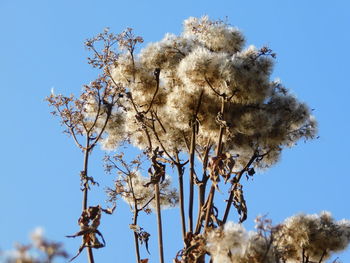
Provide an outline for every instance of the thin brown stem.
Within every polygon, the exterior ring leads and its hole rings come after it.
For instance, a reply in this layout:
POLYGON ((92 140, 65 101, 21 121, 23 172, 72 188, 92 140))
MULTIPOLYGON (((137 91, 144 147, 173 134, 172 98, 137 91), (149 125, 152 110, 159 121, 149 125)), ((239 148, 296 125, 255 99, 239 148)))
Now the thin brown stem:
POLYGON ((160 70, 158 67, 156 70, 155 68, 154 74, 156 81, 156 89, 153 95, 152 99, 148 108, 144 113, 147 114, 151 109, 154 102, 154 101, 159 89, 159 82, 160 70))
POLYGON ((190 152, 189 151, 190 158, 189 163, 190 161, 190 166, 189 187, 189 198, 188 217, 188 224, 189 232, 193 232, 193 213, 194 191, 194 179, 195 173, 194 162, 195 152, 196 140, 196 136, 198 128, 197 118, 200 107, 202 100, 204 90, 202 90, 199 97, 197 104, 196 110, 192 118, 193 118, 191 123, 192 129, 191 137, 190 152))
POLYGON ((221 96, 223 95, 221 94, 215 90, 215 89, 211 84, 207 78, 205 78, 206 82, 210 88, 216 95, 221 96))
POLYGON ((98 135, 94 141, 91 145, 90 148, 93 148, 97 143, 101 137, 104 132, 105 128, 107 127, 108 121, 111 115, 111 109, 108 109, 107 115, 105 121, 101 130, 98 135))
MULTIPOLYGON (((152 130, 154 135, 162 149, 166 155, 171 161, 172 162, 176 164, 176 160, 171 156, 164 146, 161 140, 160 139, 155 127, 155 122, 153 119, 152 124, 151 130, 152 130)), ((151 111, 152 119, 154 118, 154 113, 155 112, 151 111)))
POLYGON ((84 187, 83 190, 83 195, 82 210, 88 209, 87 208, 88 190, 89 187, 88 182, 88 163, 90 150, 89 143, 89 139, 87 136, 86 141, 86 146, 84 150, 84 161, 82 175, 83 173, 84 178, 82 178, 84 187))
POLYGON ((138 208, 138 211, 142 211, 143 210, 154 200, 155 196, 154 194, 152 197, 153 198, 151 198, 140 208, 138 208))
MULTIPOLYGON (((137 201, 134 190, 131 175, 130 177, 131 173, 127 167, 128 171, 128 183, 132 194, 134 206, 133 213, 134 213, 133 218, 133 225, 136 226, 137 226, 137 222, 138 216, 139 211, 137 201)), ((133 230, 135 248, 136 260, 137 263, 140 263, 140 257, 139 242, 137 233, 134 231, 133 230)))
MULTIPOLYGON (((257 156, 255 152, 253 155, 246 165, 239 173, 235 179, 234 182, 238 183, 243 175, 249 168, 254 161, 255 161, 258 156, 257 156)), ((230 194, 229 199, 228 199, 224 215, 222 222, 225 223, 227 221, 230 210, 234 195, 234 193, 231 189, 230 194)))
POLYGON ((193 211, 194 191, 194 163, 195 149, 196 129, 196 125, 194 124, 193 123, 192 128, 191 142, 190 151, 190 167, 189 186, 189 198, 188 217, 188 227, 190 232, 194 231, 193 230, 193 211))
MULTIPOLYGON (((89 146, 89 138, 87 135, 86 140, 86 146, 84 150, 84 158, 83 171, 82 171, 84 176, 83 181, 84 186, 83 191, 83 196, 82 209, 83 211, 87 209, 87 205, 89 184, 88 179, 88 166, 89 154, 91 149, 89 146)), ((90 263, 94 263, 94 259, 92 249, 91 247, 87 247, 88 261, 90 263)))
POLYGON ((209 154, 212 146, 209 139, 204 155, 203 162, 203 172, 202 179, 198 186, 198 211, 197 222, 195 232, 195 234, 199 234, 200 231, 202 226, 202 213, 204 208, 204 204, 205 194, 207 182, 209 178, 206 172, 207 167, 208 163, 209 154))
POLYGON ((94 258, 93 254, 92 249, 91 247, 87 247, 88 258, 88 262, 90 263, 94 263, 94 258))
POLYGON ((208 198, 207 206, 206 209, 205 224, 204 228, 206 229, 207 228, 209 224, 209 220, 211 213, 213 202, 215 194, 215 188, 214 184, 212 184, 210 190, 208 198))
POLYGON ((326 254, 326 250, 324 250, 318 263, 322 263, 323 260, 326 254))
MULTIPOLYGON (((139 242, 137 233, 134 230, 134 242, 135 246, 136 262, 138 263, 142 262, 141 261, 140 255, 139 242)), ((137 224, 138 214, 138 210, 136 206, 135 209, 133 221, 134 226, 138 225, 137 224)))
POLYGON ((178 173, 179 185, 179 195, 180 213, 182 230, 182 234, 183 240, 185 240, 186 234, 186 224, 185 220, 184 201, 183 182, 183 174, 184 172, 183 167, 184 166, 180 165, 179 155, 177 151, 176 154, 176 159, 177 163, 176 165, 178 173))
POLYGON ((98 97, 98 105, 97 112, 95 116, 94 120, 91 126, 86 132, 88 135, 92 131, 96 124, 100 116, 101 107, 101 103, 102 103, 100 95, 100 91, 98 89, 97 93, 98 97))
POLYGON ((71 134, 73 138, 75 143, 78 147, 78 148, 83 149, 83 147, 79 142, 76 136, 74 129, 70 126, 69 127, 66 123, 66 125, 69 129, 70 130, 70 134, 71 134))
MULTIPOLYGON (((208 201, 206 209, 205 224, 205 229, 208 227, 209 221, 210 216, 213 204, 213 202, 215 194, 215 185, 213 182, 210 189, 209 197, 208 195, 208 201)), ((223 135, 226 127, 221 124, 220 125, 220 128, 218 141, 216 151, 216 155, 218 158, 221 154, 223 149, 222 145, 223 135)), ((225 95, 222 95, 221 98, 221 107, 220 112, 221 118, 223 118, 225 109, 225 95)))
MULTIPOLYGON (((83 147, 79 142, 76 136, 76 134, 73 127, 71 118, 68 120, 61 121, 66 125, 66 126, 69 130, 69 132, 72 136, 76 145, 81 149, 83 149, 83 147)), ((56 108, 56 109, 58 113, 62 116, 63 114, 61 110, 57 105, 56 108)))
POLYGON ((156 200, 157 221, 158 235, 158 239, 159 255, 160 263, 164 263, 163 243, 162 227, 161 210, 160 201, 160 197, 159 182, 154 185, 156 200))

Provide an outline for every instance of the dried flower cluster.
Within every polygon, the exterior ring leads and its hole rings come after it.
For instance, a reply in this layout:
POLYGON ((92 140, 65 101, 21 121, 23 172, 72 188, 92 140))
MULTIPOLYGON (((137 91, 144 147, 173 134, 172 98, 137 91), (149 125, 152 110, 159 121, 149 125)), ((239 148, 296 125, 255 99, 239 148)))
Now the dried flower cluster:
POLYGON ((7 263, 42 263, 53 262, 57 258, 62 258, 67 259, 68 255, 66 251, 62 248, 62 244, 57 242, 47 240, 44 236, 44 232, 43 229, 38 227, 33 231, 31 235, 32 243, 28 245, 16 244, 15 247, 16 250, 11 252, 11 255, 4 261, 7 263), (40 254, 34 252, 33 248, 40 253, 40 254))
POLYGON ((263 218, 258 218, 257 232, 248 232, 239 224, 235 224, 231 222, 226 223, 224 227, 216 229, 208 233, 206 249, 213 259, 213 263, 302 263, 323 262, 329 258, 335 252, 343 251, 350 244, 350 220, 335 221, 328 212, 324 212, 319 215, 298 215, 288 218, 282 224, 275 226, 271 226, 270 221, 263 218))
MULTIPOLYGON (((118 177, 115 181, 114 188, 108 188, 107 192, 111 202, 115 202, 119 196, 133 208, 131 209, 143 210, 148 213, 152 212, 148 209, 155 209, 155 195, 154 190, 151 184, 151 178, 148 178, 142 175, 140 166, 143 162, 138 157, 129 164, 125 162, 123 154, 117 154, 117 155, 105 157, 105 167, 109 174, 114 170, 117 170, 118 177)), ((176 188, 171 187, 171 177, 166 174, 160 183, 160 202, 163 209, 174 207, 178 204, 178 194, 176 188)))
MULTIPOLYGON (((120 189, 120 193, 125 201, 126 201, 130 204, 133 203, 133 195, 134 195, 140 208, 143 207, 149 202, 149 206, 154 209, 155 208, 154 195, 154 191, 151 186, 147 186, 149 179, 141 175, 137 172, 133 172, 130 176, 131 183, 133 188, 133 193, 128 185, 123 186, 120 180, 116 182, 116 188, 120 189), (149 200, 153 200, 150 203, 149 200)), ((165 180, 160 184, 161 197, 160 201, 163 208, 169 207, 173 207, 177 204, 178 200, 176 189, 170 189, 171 181, 170 176, 166 176, 165 180)))
POLYGON ((115 203, 119 196, 129 204, 132 216, 130 227, 134 236, 136 263, 148 262, 148 258, 141 259, 140 245, 145 244, 147 251, 150 234, 139 224, 141 211, 150 214, 154 209, 157 219, 159 262, 164 263, 161 209, 178 205, 184 246, 178 251, 174 263, 205 263, 209 255, 213 263, 305 263, 322 262, 334 252, 345 249, 349 242, 349 221, 335 222, 328 213, 309 216, 301 215, 290 218, 274 228, 266 218, 258 218, 257 232, 247 232, 241 225, 228 222, 231 206, 235 208, 240 217, 239 223, 247 219, 248 211, 243 192, 242 178, 249 178, 255 175, 257 169, 267 168, 277 162, 283 149, 292 146, 300 139, 313 139, 317 131, 317 124, 308 106, 298 100, 278 80, 270 80, 276 55, 269 47, 246 46, 242 32, 223 21, 213 21, 206 17, 185 19, 183 31, 180 35, 168 34, 160 41, 147 45, 136 54, 138 44, 144 43, 142 39, 129 28, 117 36, 107 30, 86 42, 86 46, 94 55, 88 60, 92 66, 101 70, 101 76, 89 85, 85 86, 82 95, 78 98, 52 94, 48 99, 75 142, 84 154, 84 167, 80 174, 83 190, 83 202, 82 215, 79 221, 80 231, 71 237, 82 236, 83 240, 77 254, 87 247, 89 263, 94 263, 92 248, 103 247, 96 234, 103 238, 98 229, 102 209, 100 205, 87 207, 87 195, 91 185, 97 184, 92 176, 88 176, 88 159, 96 144, 100 143, 103 149, 118 151, 121 144, 130 144, 140 149, 142 154, 129 163, 121 152, 105 158, 106 171, 118 173, 114 186, 107 189, 109 201, 115 203), (228 185, 228 196, 224 201, 214 197, 224 183, 228 185), (178 189, 171 188, 170 167, 177 172, 178 189), (226 207, 224 211, 219 211, 218 201, 226 207), (194 203, 194 194, 198 195, 198 204, 194 203), (194 215, 194 207, 198 208, 197 216, 194 215), (184 178, 188 176, 188 184, 184 184, 184 178), (143 172, 147 170, 147 178, 143 172), (85 144, 80 141, 85 138, 85 144))
MULTIPOLYGON (((204 148, 209 141, 215 143, 221 124, 226 127, 226 135, 223 139, 226 151, 239 155, 239 163, 245 163, 255 151, 267 154, 259 166, 268 166, 276 162, 283 146, 291 146, 300 138, 313 138, 316 131, 316 123, 307 106, 300 102, 283 87, 281 83, 270 80, 275 54, 266 47, 260 49, 250 46, 243 50, 244 38, 238 30, 221 21, 212 21, 207 17, 185 19, 183 33, 179 36, 168 34, 161 41, 149 44, 137 56, 127 49, 119 55, 111 69, 111 74, 113 81, 127 87, 132 97, 132 105, 126 102, 124 119, 117 118, 117 123, 106 129, 109 134, 115 134, 114 127, 125 126, 125 137, 130 139, 133 144, 143 149, 149 146, 144 130, 148 128, 152 145, 162 147, 171 152, 186 150, 190 138, 192 121, 198 122, 197 145, 204 148), (223 115, 219 115, 222 98, 226 101, 223 115)), ((114 148, 121 136, 113 136, 103 145, 107 148, 114 148)))

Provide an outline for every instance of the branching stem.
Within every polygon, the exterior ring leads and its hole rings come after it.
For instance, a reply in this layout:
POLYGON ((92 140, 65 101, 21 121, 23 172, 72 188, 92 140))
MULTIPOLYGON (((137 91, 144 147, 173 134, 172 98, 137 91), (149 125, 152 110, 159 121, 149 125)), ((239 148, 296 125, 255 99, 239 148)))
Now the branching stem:
MULTIPOLYGON (((253 155, 246 165, 239 173, 235 179, 235 182, 238 183, 243 175, 248 169, 251 165, 256 159, 258 157, 256 153, 253 154, 253 155)), ((231 189, 230 194, 229 199, 228 199, 224 215, 222 222, 225 223, 227 221, 230 210, 234 195, 234 193, 231 189)))
MULTIPOLYGON (((215 194, 215 185, 216 184, 212 183, 209 194, 208 199, 206 210, 205 223, 205 229, 208 227, 209 221, 210 216, 213 204, 213 202, 215 194)), ((218 158, 221 154, 223 149, 222 145, 223 135, 226 127, 221 124, 220 125, 220 128, 218 141, 216 151, 216 155, 218 158)), ((225 109, 225 101, 226 97, 225 95, 221 95, 221 107, 220 114, 221 118, 223 118, 225 109)))
MULTIPOLYGON (((139 246, 139 242, 137 233, 134 230, 134 238, 135 250, 136 258, 136 262, 139 263, 141 262, 139 246)), ((137 225, 138 213, 139 212, 136 206, 135 208, 133 220, 133 224, 136 226, 137 225)))
MULTIPOLYGON (((90 143, 89 137, 87 134, 86 141, 86 145, 84 151, 84 158, 83 171, 82 171, 85 178, 83 180, 83 184, 84 186, 83 191, 83 195, 82 210, 83 212, 86 208, 87 210, 88 191, 89 187, 88 176, 88 166, 89 154, 91 149, 89 146, 89 141, 90 143)), ((91 247, 87 247, 88 261, 90 263, 94 263, 94 259, 92 249, 91 247)))
POLYGON ((203 172, 202 179, 199 185, 198 186, 198 214, 196 227, 195 232, 195 234, 199 234, 202 226, 202 213, 204 208, 204 204, 206 188, 209 177, 206 172, 208 164, 209 154, 212 146, 210 140, 209 140, 205 150, 203 161, 203 169, 202 167, 203 172))
POLYGON ((195 154, 196 136, 198 128, 197 118, 200 107, 202 100, 204 90, 202 90, 199 97, 197 104, 196 110, 192 118, 193 118, 191 123, 192 129, 191 139, 190 150, 190 166, 189 187, 189 197, 188 218, 189 216, 188 224, 188 228, 189 232, 193 232, 193 213, 194 191, 194 178, 195 174, 194 161, 195 154))

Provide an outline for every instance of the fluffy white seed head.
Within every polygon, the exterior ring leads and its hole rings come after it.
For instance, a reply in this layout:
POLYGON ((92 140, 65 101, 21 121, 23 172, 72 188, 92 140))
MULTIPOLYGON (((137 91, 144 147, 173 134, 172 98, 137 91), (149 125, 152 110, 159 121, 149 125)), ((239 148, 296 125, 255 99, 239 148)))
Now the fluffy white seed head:
MULTIPOLYGON (((133 206, 134 204, 134 195, 139 209, 145 206, 149 201, 149 208, 155 209, 156 205, 154 195, 154 188, 152 184, 147 185, 150 179, 142 176, 137 170, 129 175, 129 178, 131 181, 124 185, 124 190, 122 194, 123 199, 128 203, 133 206)), ((170 176, 166 175, 164 181, 160 183, 160 203, 163 209, 173 207, 177 205, 178 201, 178 194, 175 188, 171 188, 171 180, 170 176)))
MULTIPOLYGON (((299 101, 284 88, 280 82, 270 80, 273 64, 272 56, 264 51, 253 46, 243 49, 243 36, 238 30, 221 21, 214 21, 206 17, 185 19, 183 33, 179 35, 167 34, 161 41, 152 43, 141 50, 140 55, 120 54, 112 70, 112 78, 118 83, 122 83, 130 92, 134 105, 129 101, 125 103, 126 112, 123 117, 124 128, 114 125, 116 129, 115 133, 108 129, 111 139, 105 137, 105 141, 116 141, 117 132, 125 131, 125 138, 136 146, 142 149, 149 147, 148 137, 153 147, 165 147, 171 154, 177 150, 187 151, 186 141, 189 144, 194 114, 198 110, 196 118, 198 129, 196 136, 197 147, 204 147, 209 142, 216 144, 221 124, 226 126, 223 139, 225 151, 238 156, 235 169, 241 169, 256 151, 265 156, 255 167, 266 168, 277 162, 283 148, 292 146, 301 138, 309 139, 314 137, 317 131, 317 125, 307 105, 299 101), (221 106, 221 96, 226 97, 224 116, 218 116, 221 106), (159 75, 154 73, 160 71, 159 75)), ((105 143, 112 146, 114 143, 105 143)))
POLYGON ((241 224, 236 224, 232 222, 227 222, 223 228, 215 229, 208 233, 207 240, 207 250, 211 255, 213 259, 213 263, 228 263, 235 262, 233 258, 238 258, 244 255, 248 240, 248 234, 244 228, 241 224))
POLYGON ((244 43, 244 38, 238 29, 227 25, 227 24, 222 21, 216 21, 210 20, 208 16, 204 16, 200 18, 190 17, 184 21, 184 29, 183 36, 187 38, 196 40, 199 44, 204 46, 211 50, 218 52, 223 51, 229 53, 234 53, 240 50, 244 43))
POLYGON ((308 256, 310 261, 317 262, 322 258, 325 259, 329 258, 332 253, 344 250, 350 244, 350 221, 344 220, 338 222, 334 220, 329 212, 323 212, 319 214, 309 215, 302 214, 291 217, 285 220, 276 233, 276 239, 275 246, 286 256, 284 257, 292 262, 300 262, 303 249, 305 255, 308 256))

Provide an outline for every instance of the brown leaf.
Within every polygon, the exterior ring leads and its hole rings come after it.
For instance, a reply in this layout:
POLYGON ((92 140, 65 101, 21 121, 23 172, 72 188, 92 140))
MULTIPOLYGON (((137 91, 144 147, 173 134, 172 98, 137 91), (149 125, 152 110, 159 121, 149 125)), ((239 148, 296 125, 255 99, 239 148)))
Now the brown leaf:
POLYGON ((243 187, 241 184, 237 183, 236 182, 233 186, 233 190, 232 190, 234 194, 233 203, 237 211, 240 216, 240 218, 239 222, 241 223, 247 219, 247 208, 243 193, 243 187))

